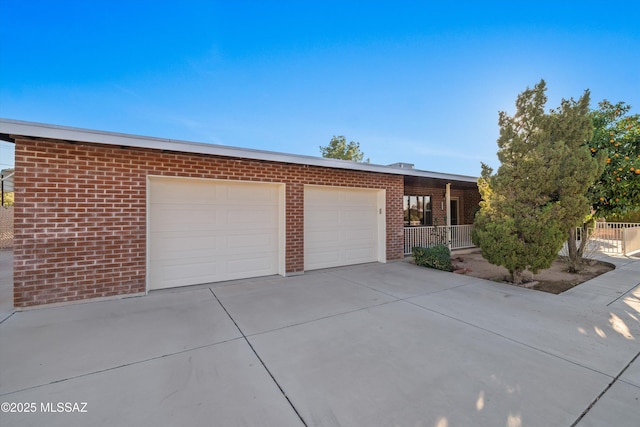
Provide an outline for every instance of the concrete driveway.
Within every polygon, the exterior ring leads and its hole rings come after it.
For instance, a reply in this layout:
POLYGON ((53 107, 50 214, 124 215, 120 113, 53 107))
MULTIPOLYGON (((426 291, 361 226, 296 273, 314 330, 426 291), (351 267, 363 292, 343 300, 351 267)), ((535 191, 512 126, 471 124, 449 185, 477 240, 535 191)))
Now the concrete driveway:
POLYGON ((12 410, 34 409, 33 413, 0 413, 0 425, 111 426, 119 425, 307 426, 635 426, 640 423, 640 262, 630 262, 616 270, 625 276, 619 284, 613 275, 606 291, 616 296, 605 301, 578 294, 557 296, 488 281, 421 268, 403 262, 364 265, 311 272, 299 277, 271 277, 152 293, 148 296, 14 313, 0 324, 0 402, 14 403, 12 410))

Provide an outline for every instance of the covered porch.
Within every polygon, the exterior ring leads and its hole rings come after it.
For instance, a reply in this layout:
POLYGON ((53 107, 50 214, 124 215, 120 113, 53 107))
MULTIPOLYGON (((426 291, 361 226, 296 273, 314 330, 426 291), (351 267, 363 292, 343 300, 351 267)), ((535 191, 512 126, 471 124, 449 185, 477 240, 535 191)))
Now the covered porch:
POLYGON ((410 254, 413 247, 418 246, 432 246, 438 244, 445 244, 451 249, 458 249, 472 247, 471 234, 475 214, 479 208, 480 196, 477 186, 477 178, 458 175, 443 175, 442 177, 405 175, 404 182, 403 213, 404 217, 404 255, 410 254))

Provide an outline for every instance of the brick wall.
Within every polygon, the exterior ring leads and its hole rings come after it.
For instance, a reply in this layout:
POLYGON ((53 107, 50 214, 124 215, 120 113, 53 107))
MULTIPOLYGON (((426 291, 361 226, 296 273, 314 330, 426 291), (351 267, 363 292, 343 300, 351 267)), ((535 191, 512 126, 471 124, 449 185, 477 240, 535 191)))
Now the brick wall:
POLYGON ((287 273, 302 271, 304 264, 304 184, 386 189, 387 259, 400 259, 403 255, 403 223, 402 198, 404 185, 402 176, 222 157, 59 141, 17 138, 15 150, 15 173, 14 306, 19 307, 144 292, 146 271, 146 176, 153 175, 286 183, 286 237, 285 260, 287 273))

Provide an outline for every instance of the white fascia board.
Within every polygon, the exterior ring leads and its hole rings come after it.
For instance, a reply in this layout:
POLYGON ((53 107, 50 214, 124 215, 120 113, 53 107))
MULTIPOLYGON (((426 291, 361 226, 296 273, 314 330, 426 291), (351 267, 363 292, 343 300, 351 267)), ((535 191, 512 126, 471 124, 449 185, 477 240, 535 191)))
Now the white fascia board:
POLYGON ((431 178, 476 183, 477 177, 398 168, 388 166, 319 157, 281 153, 261 150, 239 148, 212 144, 143 136, 54 125, 0 118, 0 134, 14 135, 71 141, 141 148, 199 154, 203 154, 296 164, 332 168, 431 178))

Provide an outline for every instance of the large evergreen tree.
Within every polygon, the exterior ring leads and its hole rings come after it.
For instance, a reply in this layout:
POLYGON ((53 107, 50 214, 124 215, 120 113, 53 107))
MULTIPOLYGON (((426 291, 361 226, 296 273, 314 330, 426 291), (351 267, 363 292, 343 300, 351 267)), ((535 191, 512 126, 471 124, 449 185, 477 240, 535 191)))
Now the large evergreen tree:
POLYGON ((559 202, 559 215, 567 231, 568 259, 569 271, 573 273, 578 271, 582 262, 583 248, 576 248, 576 227, 584 224, 590 216, 592 202, 586 193, 603 171, 605 163, 603 153, 593 153, 590 149, 589 143, 593 135, 593 128, 591 115, 589 109, 589 95, 587 91, 584 96, 577 102, 563 100, 559 109, 551 112, 551 139, 560 143, 558 156, 563 160, 557 172, 557 191, 559 202))
POLYGON ((535 273, 550 266, 560 250, 569 230, 580 224, 589 211, 589 203, 585 195, 586 191, 601 170, 597 158, 592 157, 586 143, 590 140, 592 129, 589 115, 589 94, 588 90, 578 101, 563 100, 559 108, 545 114, 546 94, 546 84, 543 80, 532 89, 528 88, 517 97, 516 112, 513 118, 504 112, 499 113, 500 136, 498 140, 498 157, 502 165, 494 175, 492 169, 483 164, 479 187, 482 198, 479 211, 476 215, 473 236, 474 243, 481 248, 483 256, 491 263, 503 266, 509 270, 513 283, 522 282, 522 273, 527 269, 535 273))

